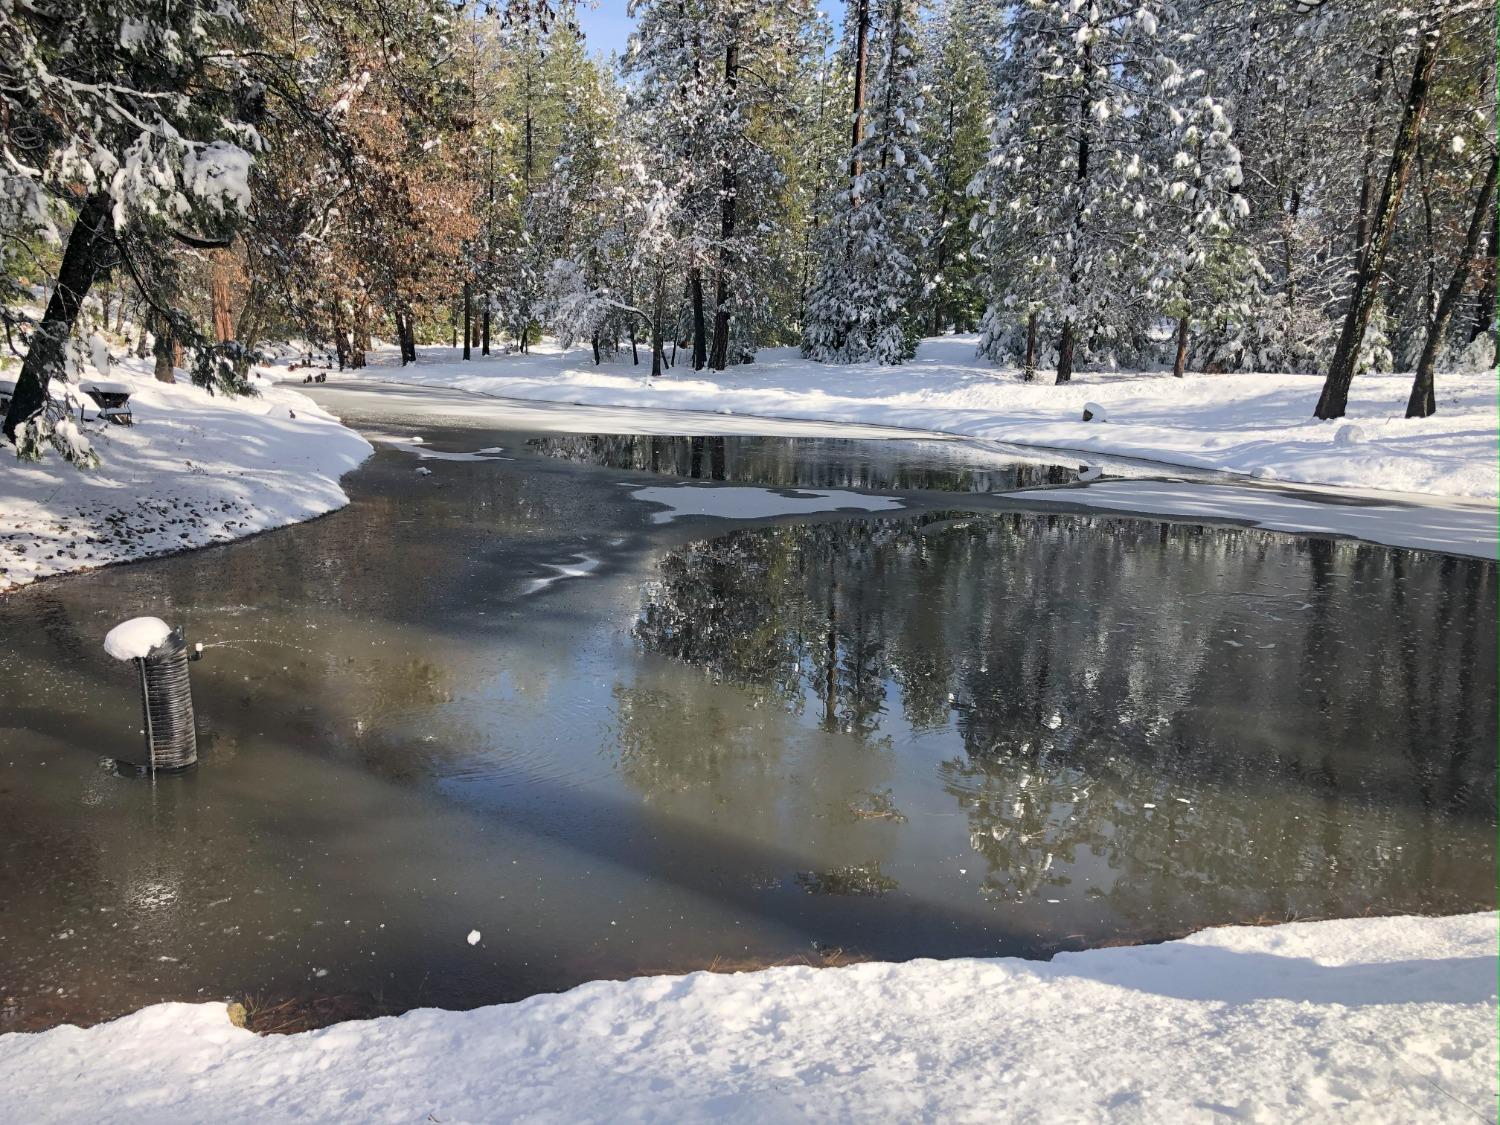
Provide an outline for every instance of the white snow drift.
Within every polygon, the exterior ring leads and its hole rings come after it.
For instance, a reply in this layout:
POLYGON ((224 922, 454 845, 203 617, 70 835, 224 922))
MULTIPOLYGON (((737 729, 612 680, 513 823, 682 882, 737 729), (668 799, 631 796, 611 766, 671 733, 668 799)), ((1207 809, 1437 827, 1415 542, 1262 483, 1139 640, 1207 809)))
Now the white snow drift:
POLYGON ((565 993, 467 1012, 428 1010, 286 1037, 260 1037, 230 1025, 223 1004, 163 1004, 99 1027, 0 1036, 0 1080, 11 1119, 30 1122, 291 1121, 778 1121, 869 1120, 1137 1122, 1349 1120, 1364 1123, 1489 1119, 1496 1092, 1495 914, 1460 917, 1367 919, 1204 931, 1182 942, 1058 955, 1051 963, 1006 959, 864 964, 840 969, 791 968, 591 983, 565 993))
POLYGON ((88 419, 85 430, 102 463, 98 469, 81 471, 51 451, 40 463, 18 461, 8 445, 0 453, 0 591, 49 576, 206 545, 305 520, 346 505, 348 498, 338 484, 341 475, 358 465, 372 451, 367 442, 298 392, 257 379, 258 396, 243 398, 216 396, 190 385, 155 382, 144 361, 129 359, 112 363, 109 377, 130 387, 135 425, 125 427, 88 419))

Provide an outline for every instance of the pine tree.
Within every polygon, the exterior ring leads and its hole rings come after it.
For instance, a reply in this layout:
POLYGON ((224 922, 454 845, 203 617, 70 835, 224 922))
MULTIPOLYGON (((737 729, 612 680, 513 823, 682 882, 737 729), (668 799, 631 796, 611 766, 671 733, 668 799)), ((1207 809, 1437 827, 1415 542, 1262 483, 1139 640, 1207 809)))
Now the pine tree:
POLYGON ((1164 107, 1178 96, 1186 73, 1160 31, 1156 5, 1052 0, 1045 3, 1009 6, 998 18, 1001 41, 995 80, 1000 107, 987 168, 972 186, 987 205, 977 233, 994 270, 980 348, 996 360, 1013 355, 1020 321, 1026 322, 1026 372, 1036 366, 1039 333, 1055 334, 1056 381, 1068 382, 1079 359, 1139 346, 1154 310, 1141 303, 1140 292, 1152 213, 1163 200, 1167 172, 1151 158, 1152 122, 1164 119, 1164 107))
POLYGON ((926 29, 923 74, 927 94, 922 121, 922 147, 932 166, 927 214, 930 226, 924 233, 924 330, 935 335, 950 327, 973 330, 984 308, 980 259, 972 253, 971 228, 980 210, 978 201, 968 191, 969 183, 983 170, 988 150, 989 87, 985 64, 977 45, 983 41, 984 23, 971 0, 946 0, 926 29))
POLYGON ((913 355, 919 332, 914 303, 921 290, 919 267, 931 164, 921 150, 920 125, 924 102, 918 72, 915 5, 905 0, 881 0, 853 8, 846 33, 851 53, 857 56, 863 38, 868 82, 858 101, 859 135, 851 150, 851 177, 846 189, 831 194, 820 231, 818 275, 810 290, 803 353, 819 361, 899 363, 913 355), (867 10, 868 26, 860 19, 867 10))
POLYGON ((249 204, 249 174, 258 138, 253 122, 259 102, 243 65, 243 49, 254 35, 233 0, 186 0, 166 7, 144 0, 42 0, 9 8, 0 23, 0 117, 5 121, 6 160, 0 161, 0 263, 7 271, 0 300, 18 293, 11 270, 16 241, 39 238, 57 242, 68 229, 52 297, 33 332, 3 427, 4 435, 33 457, 51 439, 64 455, 86 462, 86 444, 67 438, 64 412, 49 407, 51 378, 64 376, 65 343, 95 280, 117 264, 134 278, 144 300, 155 302, 132 251, 175 243, 204 247, 221 245, 249 204))

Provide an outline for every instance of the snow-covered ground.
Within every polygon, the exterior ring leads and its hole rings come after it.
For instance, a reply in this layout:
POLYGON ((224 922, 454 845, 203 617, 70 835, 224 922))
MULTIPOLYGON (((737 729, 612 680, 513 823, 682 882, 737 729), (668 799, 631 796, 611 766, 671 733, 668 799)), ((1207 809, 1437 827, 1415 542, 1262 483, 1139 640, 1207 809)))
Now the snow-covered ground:
POLYGON ((220 542, 315 517, 348 503, 338 479, 369 455, 370 445, 298 391, 257 378, 257 397, 219 398, 189 384, 166 385, 152 379, 147 360, 116 360, 107 377, 131 386, 134 426, 88 421, 83 428, 103 464, 95 470, 80 470, 50 449, 42 462, 18 461, 7 444, 0 453, 0 591, 53 575, 220 542))
POLYGON ((592 983, 561 994, 467 1012, 426 1010, 284 1037, 260 1037, 230 1025, 224 1004, 163 1004, 99 1027, 0 1036, 0 1083, 12 1121, 54 1121, 701 1121, 887 1120, 1133 1122, 1346 1120, 1366 1123, 1493 1120, 1496 1092, 1496 915, 1367 919, 1211 930, 1168 944, 1061 954, 1049 963, 1007 959, 874 963, 836 969, 789 968, 592 983))
POLYGON ((403 368, 389 349, 374 352, 372 367, 332 379, 386 380, 456 388, 516 398, 603 405, 663 407, 782 418, 809 418, 909 427, 979 439, 1135 457, 1271 480, 1487 500, 1497 496, 1497 442, 1500 432, 1493 373, 1439 374, 1437 415, 1428 419, 1404 419, 1410 375, 1360 375, 1353 384, 1347 419, 1322 423, 1311 418, 1322 382, 1315 376, 1283 374, 1200 375, 1175 380, 1167 373, 1082 373, 1069 385, 1028 384, 975 359, 975 336, 958 335, 924 340, 913 362, 897 367, 823 365, 804 360, 794 348, 766 349, 754 364, 700 374, 681 364, 653 383, 646 365, 632 366, 627 354, 596 368, 585 345, 564 352, 545 341, 528 354, 461 360, 455 348, 423 347, 418 365, 403 368), (1108 421, 1082 422, 1083 407, 1091 402, 1103 405, 1108 421))
POLYGON ((1133 514, 1159 515, 1182 520, 1225 520, 1272 530, 1355 538, 1391 546, 1421 549, 1493 559, 1500 557, 1496 510, 1492 503, 1478 504, 1439 497, 1414 497, 1355 490, 1285 486, 1280 488, 1225 485, 1211 483, 1146 480, 1102 480, 1085 486, 1027 490, 1011 493, 1012 498, 1033 503, 1062 504, 1133 514))

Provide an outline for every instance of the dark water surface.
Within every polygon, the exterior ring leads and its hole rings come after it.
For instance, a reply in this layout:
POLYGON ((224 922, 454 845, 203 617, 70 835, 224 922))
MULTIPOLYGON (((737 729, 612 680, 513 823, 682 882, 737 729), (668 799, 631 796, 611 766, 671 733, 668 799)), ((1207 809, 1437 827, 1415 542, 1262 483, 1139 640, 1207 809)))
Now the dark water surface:
POLYGON ((504 447, 503 462, 424 460, 387 447, 346 482, 355 503, 328 518, 237 544, 43 584, 0 601, 0 1027, 101 1018, 162 999, 354 997, 357 1011, 473 1006, 609 976, 845 952, 872 957, 1026 954, 1167 936, 1206 924, 1495 906, 1496 566, 1490 562, 1259 531, 1025 511, 994 492, 1068 480, 1071 466, 986 464, 941 443, 443 433, 425 430, 438 447, 504 447), (135 677, 99 648, 110 625, 140 612, 161 615, 213 647, 193 671, 202 758, 195 772, 150 783, 109 768, 139 742, 135 677), (629 494, 673 474, 743 484, 873 490, 901 496, 901 510, 750 521, 651 519, 661 508, 629 494))

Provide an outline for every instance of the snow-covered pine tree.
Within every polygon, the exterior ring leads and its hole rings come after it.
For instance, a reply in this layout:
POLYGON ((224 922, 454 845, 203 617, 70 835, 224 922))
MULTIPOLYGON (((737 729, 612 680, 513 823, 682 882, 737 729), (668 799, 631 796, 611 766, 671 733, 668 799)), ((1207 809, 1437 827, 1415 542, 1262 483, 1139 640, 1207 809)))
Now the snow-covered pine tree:
POLYGON ((994 359, 1013 358, 1019 320, 1026 321, 1026 370, 1035 367, 1039 333, 1055 328, 1056 380, 1067 383, 1077 361, 1140 345, 1153 312, 1140 298, 1148 218, 1162 199, 1163 170, 1150 161, 1150 107, 1168 95, 1184 69, 1172 56, 1175 45, 1159 32, 1160 4, 1105 0, 1046 0, 1008 5, 995 16, 1000 38, 995 78, 998 113, 987 168, 972 184, 986 208, 978 226, 980 244, 992 266, 990 299, 980 348, 994 359))
POLYGON ((778 327, 800 341, 811 286, 818 263, 818 232, 825 216, 827 195, 838 191, 848 171, 849 137, 847 114, 852 76, 843 54, 834 50, 835 32, 825 15, 818 13, 809 27, 804 47, 805 63, 793 76, 792 95, 795 125, 787 133, 783 162, 787 175, 785 228, 777 234, 782 242, 780 257, 785 261, 785 280, 778 304, 782 314, 775 319, 778 327))
POLYGON ((846 48, 866 80, 855 82, 855 128, 847 187, 830 194, 819 233, 819 267, 809 294, 802 352, 822 362, 901 363, 913 354, 920 331, 916 304, 921 290, 919 267, 928 196, 926 185, 932 166, 921 150, 920 126, 924 103, 919 71, 916 3, 912 0, 852 0, 846 22, 846 48))
MULTIPOLYGON (((769 234, 786 221, 782 189, 787 177, 782 159, 787 146, 775 144, 776 130, 788 124, 783 111, 789 103, 793 70, 806 56, 806 34, 814 11, 811 0, 787 0, 768 6, 757 0, 715 0, 710 6, 710 27, 716 34, 711 58, 717 61, 714 104, 706 126, 710 184, 717 178, 718 227, 715 238, 713 335, 707 366, 717 371, 749 355, 765 323, 773 272, 762 267, 771 260, 769 234)), ((790 125, 800 129, 806 122, 793 120, 790 125)))
POLYGON ((809 0, 764 5, 755 0, 633 0, 637 27, 625 65, 632 78, 630 112, 654 138, 661 179, 668 168, 678 181, 674 194, 680 200, 679 233, 693 367, 721 369, 745 352, 745 345, 735 346, 737 316, 757 328, 755 312, 766 307, 766 236, 783 222, 781 190, 786 176, 769 139, 778 122, 768 120, 787 103, 790 79, 812 11, 809 0))
MULTIPOLYGON (((252 35, 235 0, 184 0, 167 6, 147 0, 42 0, 7 7, 0 24, 0 115, 5 122, 0 178, 0 263, 7 271, 0 299, 17 294, 10 270, 18 239, 65 239, 57 280, 42 318, 34 328, 3 428, 4 435, 33 457, 57 431, 48 413, 49 380, 64 373, 65 342, 95 279, 115 263, 139 274, 129 246, 162 245, 166 239, 202 246, 220 244, 249 204, 249 169, 260 140, 253 124, 259 97, 246 79, 243 49, 252 35), (149 236, 130 244, 125 236, 138 231, 149 236)), ((65 457, 77 457, 77 442, 54 442, 65 457)))
POLYGON ((980 261, 972 252, 971 226, 979 210, 979 203, 966 189, 985 164, 988 148, 989 82, 980 46, 984 41, 987 20, 977 0, 942 0, 924 27, 923 85, 927 92, 922 122, 922 147, 932 166, 927 214, 930 226, 924 233, 924 331, 936 335, 948 328, 973 331, 984 309, 980 261))
POLYGON ((632 129, 641 140, 642 167, 634 182, 652 186, 649 200, 651 257, 662 275, 653 281, 653 319, 664 332, 668 295, 683 286, 687 296, 692 368, 701 370, 708 360, 708 321, 704 276, 714 263, 712 228, 717 217, 718 180, 714 173, 708 136, 717 109, 718 34, 709 3, 674 0, 631 0, 629 11, 637 19, 624 64, 630 83, 627 106, 632 129), (670 199, 671 214, 660 210, 670 199))
MULTIPOLYGON (((1153 301, 1163 314, 1176 322, 1172 373, 1180 378, 1187 370, 1193 323, 1209 331, 1211 352, 1223 349, 1232 354, 1243 349, 1245 323, 1254 305, 1259 266, 1250 250, 1236 236, 1235 226, 1249 214, 1249 203, 1241 192, 1243 169, 1225 104, 1209 91, 1206 72, 1198 68, 1169 77, 1161 103, 1147 108, 1161 145, 1149 154, 1153 164, 1164 169, 1163 199, 1147 212, 1149 251, 1145 259, 1153 301)), ((1126 176, 1137 177, 1141 164, 1127 164, 1126 176)))

